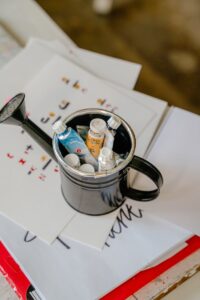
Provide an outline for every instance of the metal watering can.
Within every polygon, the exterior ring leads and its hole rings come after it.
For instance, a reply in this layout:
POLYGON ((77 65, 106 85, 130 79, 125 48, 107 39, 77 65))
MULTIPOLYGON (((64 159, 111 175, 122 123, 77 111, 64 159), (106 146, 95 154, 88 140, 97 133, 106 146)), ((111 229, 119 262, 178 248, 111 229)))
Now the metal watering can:
MULTIPOLYGON (((139 201, 149 201, 155 199, 159 195, 163 180, 162 176, 158 169, 146 160, 135 155, 136 139, 133 131, 127 122, 118 116, 117 117, 121 120, 121 124, 117 131, 113 148, 116 153, 121 153, 123 147, 123 152, 128 154, 127 158, 120 164, 113 169, 108 171, 93 174, 85 173, 71 167, 65 162, 63 158, 66 152, 55 134, 52 139, 27 117, 25 107, 25 94, 21 93, 11 99, 0 111, 0 123, 4 123, 21 126, 54 160, 58 162, 60 168, 61 182, 61 188, 63 196, 67 203, 73 208, 79 212, 90 215, 101 215, 109 213, 113 211, 122 205, 127 197, 139 201), (156 188, 150 191, 139 190, 128 187, 128 172, 131 168, 144 174, 152 180, 156 188)), ((69 127, 75 128, 76 124, 88 125, 93 118, 101 118, 107 121, 111 116, 117 116, 110 111, 99 109, 86 109, 75 112, 64 119, 64 123, 69 127)))

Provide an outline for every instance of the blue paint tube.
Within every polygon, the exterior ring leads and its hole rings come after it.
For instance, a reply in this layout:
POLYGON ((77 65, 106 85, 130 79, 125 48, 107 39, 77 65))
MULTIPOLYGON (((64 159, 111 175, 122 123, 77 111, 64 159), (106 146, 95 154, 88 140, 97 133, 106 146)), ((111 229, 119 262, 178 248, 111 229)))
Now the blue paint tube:
POLYGON ((73 153, 79 156, 80 160, 81 160, 86 163, 91 164, 94 166, 95 170, 99 169, 98 168, 98 164, 96 160, 92 155, 83 140, 75 130, 70 127, 68 128, 59 120, 53 125, 53 129, 62 145, 64 146, 69 153, 73 153))

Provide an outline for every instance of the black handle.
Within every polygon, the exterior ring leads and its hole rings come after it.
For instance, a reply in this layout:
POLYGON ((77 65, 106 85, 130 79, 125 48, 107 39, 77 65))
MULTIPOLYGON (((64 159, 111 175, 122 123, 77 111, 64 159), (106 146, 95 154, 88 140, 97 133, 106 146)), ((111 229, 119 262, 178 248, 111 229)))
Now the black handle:
POLYGON ((45 151, 56 161, 58 161, 57 160, 53 151, 52 143, 52 139, 40 128, 33 122, 29 119, 27 118, 23 120, 22 127, 45 151))
POLYGON ((135 170, 140 172, 144 174, 150 178, 153 181, 157 188, 153 190, 149 191, 144 191, 131 188, 128 188, 126 192, 126 196, 134 200, 141 201, 149 201, 153 200, 158 197, 158 196, 160 192, 160 188, 163 184, 163 179, 162 175, 158 169, 156 167, 146 160, 137 156, 134 156, 129 166, 135 170))

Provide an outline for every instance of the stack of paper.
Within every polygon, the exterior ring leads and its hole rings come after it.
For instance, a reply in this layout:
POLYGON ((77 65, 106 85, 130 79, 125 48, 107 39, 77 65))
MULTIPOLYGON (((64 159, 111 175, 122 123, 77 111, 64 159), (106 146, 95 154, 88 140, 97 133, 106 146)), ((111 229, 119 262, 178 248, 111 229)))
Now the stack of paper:
MULTIPOLYGON (((176 225, 159 217, 153 216, 154 210, 148 213, 135 201, 129 200, 118 210, 108 215, 96 217, 88 216, 75 212, 63 199, 60 189, 60 181, 58 167, 38 145, 19 128, 5 125, 1 125, 0 134, 4 142, 0 147, 1 183, 0 216, 0 234, 1 238, 44 299, 96 299, 103 295, 174 248, 183 244, 186 239, 191 236, 194 231, 187 231, 188 227, 183 228, 176 225)), ((28 112, 32 120, 52 137, 51 124, 57 119, 62 118, 76 110, 89 107, 101 107, 115 112, 127 120, 135 132, 137 139, 136 155, 144 156, 149 145, 167 108, 167 103, 131 90, 136 81, 141 67, 131 63, 120 61, 73 47, 65 47, 57 41, 50 42, 34 39, 29 42, 25 49, 0 71, 0 79, 2 83, 2 88, 0 92, 1 105, 8 98, 19 92, 25 92, 28 112), (67 78, 67 82, 62 78, 67 78)), ((162 161, 156 162, 158 168, 162 167, 162 161)), ((141 184, 139 177, 137 184, 141 184)))
MULTIPOLYGON (((51 43, 37 40, 32 40, 25 49, 0 72, 0 78, 4 83, 1 92, 1 99, 5 99, 20 91, 25 92, 27 109, 31 119, 52 137, 52 123, 56 120, 82 108, 93 107, 102 108, 114 111, 126 119, 133 128, 136 134, 138 147, 137 154, 143 155, 166 108, 166 103, 157 100, 151 107, 145 102, 153 100, 149 97, 124 88, 132 85, 124 80, 124 75, 120 86, 115 84, 119 81, 118 76, 112 79, 112 85, 107 83, 80 67, 83 61, 87 62, 89 58, 85 59, 86 52, 75 49, 66 49, 67 58, 63 59, 64 50, 62 44, 55 42, 51 43), (68 78, 68 84, 64 83, 63 78, 68 78), (20 67, 21 76, 16 76, 20 67), (55 55, 55 47, 60 55, 55 55), (11 78, 8 84, 7 77, 11 78), (78 62, 78 66, 72 61, 78 62)), ((31 138, 24 133, 22 134, 20 128, 2 125, 0 131, 6 142, 1 145, 1 153, 2 197, 0 201, 0 208, 2 213, 50 244, 62 231, 62 235, 97 248, 101 250, 116 217, 117 211, 102 217, 90 217, 77 213, 66 204, 61 193, 58 167, 31 138), (14 136, 21 142, 16 144, 12 138, 5 138, 14 136), (93 233, 94 230, 99 233, 96 237, 93 233), (12 189, 8 188, 12 182, 12 189)), ((119 61, 119 71, 122 75, 127 69, 133 68, 132 76, 135 82, 140 70, 140 66, 130 63, 119 61)), ((98 57, 94 66, 96 74, 98 73, 98 58, 101 66, 104 58, 95 54, 91 55, 98 57)), ((113 67, 117 63, 115 59, 105 59, 113 67)), ((100 77, 104 73, 100 68, 100 77)), ((112 74, 108 74, 109 79, 112 74)))
POLYGON ((20 45, 18 43, 2 25, 0 22, 0 68, 1 68, 18 53, 21 49, 20 45))
MULTIPOLYGON (((161 127, 158 137, 152 147, 153 147, 148 156, 149 160, 159 167, 165 179, 165 183, 162 190, 161 197, 150 203, 141 203, 139 207, 149 211, 160 217, 189 230, 199 236, 200 234, 200 200, 199 202, 200 189, 200 117, 194 114, 177 108, 173 108, 168 115, 168 117, 161 127)), ((144 185, 144 178, 138 177, 136 184, 139 185, 144 185)))

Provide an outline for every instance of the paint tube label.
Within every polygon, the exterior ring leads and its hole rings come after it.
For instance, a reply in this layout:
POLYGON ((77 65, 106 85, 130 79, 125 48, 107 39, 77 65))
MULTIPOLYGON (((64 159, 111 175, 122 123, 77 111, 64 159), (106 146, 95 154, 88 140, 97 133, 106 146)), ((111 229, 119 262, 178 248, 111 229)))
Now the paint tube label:
POLYGON ((97 137, 91 136, 93 135, 88 134, 86 141, 86 144, 87 146, 94 158, 98 158, 100 152, 100 148, 101 149, 103 144, 104 136, 97 137))

